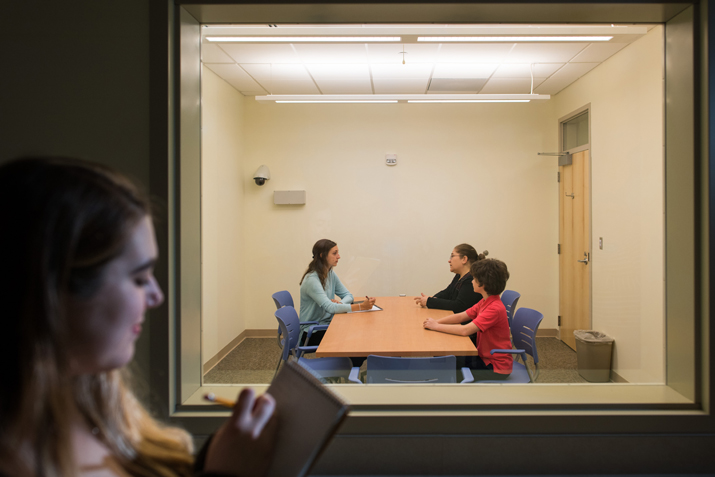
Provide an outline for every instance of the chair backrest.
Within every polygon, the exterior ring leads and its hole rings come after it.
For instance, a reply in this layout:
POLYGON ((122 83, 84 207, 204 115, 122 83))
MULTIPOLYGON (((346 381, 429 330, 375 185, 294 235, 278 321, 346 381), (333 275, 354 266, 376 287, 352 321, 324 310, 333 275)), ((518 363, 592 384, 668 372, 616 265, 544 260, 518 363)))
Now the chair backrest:
POLYGON ((297 345, 300 337, 300 321, 296 310, 291 306, 285 306, 278 309, 274 314, 277 320, 278 320, 279 328, 283 336, 287 338, 283 347, 282 360, 286 361, 291 353, 297 345))
POLYGON ((294 303, 291 295, 288 291, 285 290, 274 293, 272 296, 277 309, 279 309, 285 306, 289 306, 294 307, 294 303))
POLYGON ((501 300, 506 308, 507 314, 508 319, 510 326, 513 319, 514 314, 520 295, 518 292, 510 290, 505 290, 501 295, 501 300))
POLYGON ((456 383, 456 356, 426 357, 416 357, 408 358, 371 355, 367 359, 367 366, 366 383, 456 383))
POLYGON ((512 340, 515 349, 524 349, 528 355, 531 355, 536 365, 539 361, 535 339, 538 328, 543 318, 543 314, 535 310, 523 307, 518 309, 515 315, 511 326, 512 340))

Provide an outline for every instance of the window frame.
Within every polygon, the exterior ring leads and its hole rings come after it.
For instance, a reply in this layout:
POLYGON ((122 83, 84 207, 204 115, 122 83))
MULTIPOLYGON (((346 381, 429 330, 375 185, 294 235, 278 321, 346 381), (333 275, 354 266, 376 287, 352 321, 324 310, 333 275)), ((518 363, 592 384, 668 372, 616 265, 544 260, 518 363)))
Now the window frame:
MULTIPOLYGON (((505 16, 516 19, 531 16, 530 22, 545 21, 548 16, 581 21, 638 21, 655 23, 684 6, 692 9, 692 18, 666 27, 666 58, 676 61, 671 41, 692 43, 693 56, 678 59, 691 65, 682 77, 666 66, 666 99, 679 98, 666 115, 666 195, 669 187, 682 187, 681 180, 692 184, 693 195, 670 208, 687 210, 684 225, 673 224, 674 214, 666 214, 666 277, 685 278, 679 285, 670 280, 667 292, 667 382, 683 390, 687 385, 673 380, 684 365, 695 382, 692 390, 684 390, 692 399, 693 405, 652 408, 635 405, 531 405, 502 407, 498 406, 367 406, 354 412, 341 430, 340 435, 366 438, 377 435, 406 438, 436 434, 470 437, 479 429, 479 435, 571 435, 576 427, 585 442, 590 437, 615 433, 654 433, 660 435, 710 433, 715 432, 715 421, 709 413, 712 377, 709 363, 713 356, 709 344, 713 334, 709 327, 710 259, 713 245, 708 234, 714 221, 708 195, 710 177, 699 172, 715 169, 709 164, 708 107, 700 107, 709 92, 708 74, 711 67, 704 55, 709 20, 706 3, 654 2, 650 4, 593 2, 589 4, 574 4, 562 15, 564 5, 553 6, 533 4, 464 2, 460 6, 482 9, 489 21, 498 21, 505 16), (684 339, 676 339, 683 321, 693 330, 684 339), (693 350, 691 359, 671 350, 675 345, 693 350), (691 90, 677 91, 676 84, 695 84, 691 90), (688 152, 678 155, 678 147, 688 152), (677 242, 683 247, 667 247, 677 242), (680 161, 667 160, 677 156, 680 161)), ((272 2, 250 7, 237 2, 231 5, 204 5, 197 0, 169 7, 173 38, 170 110, 174 112, 169 167, 169 291, 175 295, 170 304, 164 337, 168 337, 168 355, 173 357, 163 378, 169 417, 197 434, 210 433, 227 413, 203 410, 195 406, 181 404, 182 380, 180 376, 184 361, 174 338, 187 341, 197 325, 190 320, 197 312, 197 295, 189 255, 196 246, 196 237, 187 232, 192 221, 185 215, 195 189, 185 189, 185 181, 190 175, 184 156, 196 148, 182 128, 186 110, 182 105, 180 45, 182 41, 179 16, 188 14, 202 21, 222 11, 253 23, 269 18, 272 2)), ((331 4, 331 18, 322 17, 323 21, 335 22, 354 13, 349 4, 331 4)), ((402 7, 413 9, 408 16, 415 22, 431 11, 428 3, 402 7)), ((299 3, 283 8, 279 14, 294 19, 301 15, 299 3)), ((305 6, 303 16, 314 18, 315 8, 325 8, 326 4, 305 6)), ((366 16, 380 11, 381 4, 370 4, 366 16)), ((337 455, 348 455, 343 448, 337 455)))

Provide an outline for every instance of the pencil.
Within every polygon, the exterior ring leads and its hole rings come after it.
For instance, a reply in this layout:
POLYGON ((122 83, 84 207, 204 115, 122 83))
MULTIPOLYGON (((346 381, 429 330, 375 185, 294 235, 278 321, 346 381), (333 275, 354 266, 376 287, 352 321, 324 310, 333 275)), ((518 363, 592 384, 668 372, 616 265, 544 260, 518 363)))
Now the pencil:
POLYGON ((214 393, 208 393, 204 395, 204 399, 210 401, 228 408, 234 408, 235 402, 231 401, 227 399, 216 396, 214 393))

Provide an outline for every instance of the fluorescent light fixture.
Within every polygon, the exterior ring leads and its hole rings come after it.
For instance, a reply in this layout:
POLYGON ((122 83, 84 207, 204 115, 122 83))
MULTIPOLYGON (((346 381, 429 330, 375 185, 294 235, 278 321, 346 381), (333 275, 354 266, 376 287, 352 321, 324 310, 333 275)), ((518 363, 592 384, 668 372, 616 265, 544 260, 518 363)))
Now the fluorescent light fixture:
POLYGON ((530 102, 530 99, 486 99, 476 100, 457 99, 453 100, 408 100, 407 103, 482 103, 505 102, 510 102, 514 103, 519 102, 530 102))
POLYGON ((342 95, 271 95, 255 96, 256 101, 262 102, 301 103, 357 103, 396 102, 400 101, 413 102, 518 102, 541 101, 550 99, 550 95, 528 94, 373 94, 346 94, 342 95))
POLYGON ((612 36, 495 36, 465 37, 452 36, 448 37, 418 37, 418 42, 438 42, 442 43, 447 42, 591 42, 608 41, 612 39, 612 36))
POLYGON ((399 100, 369 100, 364 100, 276 100, 275 103, 397 103, 399 100))
POLYGON ((207 36, 206 40, 210 42, 286 42, 290 43, 307 42, 326 42, 330 43, 337 42, 400 42, 402 37, 373 37, 369 36, 341 37, 322 36, 318 37, 296 36, 264 36, 260 37, 254 36, 250 37, 246 36, 207 36))

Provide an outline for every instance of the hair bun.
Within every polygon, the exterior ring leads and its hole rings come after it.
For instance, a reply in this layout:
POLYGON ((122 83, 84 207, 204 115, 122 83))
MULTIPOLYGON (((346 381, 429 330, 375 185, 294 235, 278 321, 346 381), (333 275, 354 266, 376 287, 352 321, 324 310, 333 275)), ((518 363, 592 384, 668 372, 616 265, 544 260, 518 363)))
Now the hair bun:
POLYGON ((489 253, 488 250, 484 250, 482 253, 482 255, 486 257, 486 255, 487 257, 489 253))

